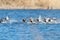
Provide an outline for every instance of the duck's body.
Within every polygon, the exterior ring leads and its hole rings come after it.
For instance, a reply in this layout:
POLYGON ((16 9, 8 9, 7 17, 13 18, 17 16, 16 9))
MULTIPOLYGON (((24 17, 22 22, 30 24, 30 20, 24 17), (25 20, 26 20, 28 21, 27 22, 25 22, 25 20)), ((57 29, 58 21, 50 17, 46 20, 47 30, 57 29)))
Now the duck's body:
POLYGON ((56 19, 52 18, 45 18, 44 21, 44 23, 54 24, 58 23, 56 19))
POLYGON ((8 17, 7 15, 5 18, 6 21, 9 21, 10 19, 9 15, 8 17))
POLYGON ((15 20, 11 20, 9 16, 5 16, 7 17, 0 23, 17 23, 19 21, 15 20))
POLYGON ((3 19, 0 19, 0 23, 4 22, 3 21, 3 19))
POLYGON ((22 19, 22 22, 26 22, 26 19, 22 19))
POLYGON ((32 17, 29 19, 31 23, 36 23, 32 17))
POLYGON ((38 22, 43 22, 43 20, 41 16, 40 15, 37 19, 38 22))

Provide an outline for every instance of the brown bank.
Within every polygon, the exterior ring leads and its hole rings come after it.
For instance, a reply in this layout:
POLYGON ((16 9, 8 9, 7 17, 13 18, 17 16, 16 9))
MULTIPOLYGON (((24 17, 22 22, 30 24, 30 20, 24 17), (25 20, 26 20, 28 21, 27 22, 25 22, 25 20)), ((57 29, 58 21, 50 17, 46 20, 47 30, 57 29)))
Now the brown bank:
POLYGON ((0 9, 60 9, 60 0, 0 0, 0 9))

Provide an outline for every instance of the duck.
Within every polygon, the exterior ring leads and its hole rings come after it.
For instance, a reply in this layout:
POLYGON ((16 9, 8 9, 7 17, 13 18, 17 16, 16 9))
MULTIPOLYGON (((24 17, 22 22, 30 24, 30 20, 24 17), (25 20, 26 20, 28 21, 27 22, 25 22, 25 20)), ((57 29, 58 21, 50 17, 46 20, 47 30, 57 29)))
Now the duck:
POLYGON ((37 19, 38 22, 42 22, 42 17, 40 15, 37 19))
POLYGON ((9 21, 10 19, 9 15, 8 17, 7 15, 5 18, 6 21, 9 21))
POLYGON ((22 19, 23 22, 26 22, 26 19, 22 19))
POLYGON ((3 21, 3 19, 0 19, 0 23, 4 22, 3 21))
POLYGON ((31 19, 29 19, 31 23, 36 23, 32 17, 29 18, 31 19))
POLYGON ((46 23, 54 23, 56 20, 56 18, 45 18, 44 21, 46 23))

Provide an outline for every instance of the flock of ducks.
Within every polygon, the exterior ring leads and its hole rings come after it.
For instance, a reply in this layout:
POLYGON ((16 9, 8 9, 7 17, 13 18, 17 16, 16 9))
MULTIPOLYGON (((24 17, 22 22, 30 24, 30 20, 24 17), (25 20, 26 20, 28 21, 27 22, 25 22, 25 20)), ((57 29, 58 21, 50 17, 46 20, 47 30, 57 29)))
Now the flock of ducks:
MULTIPOLYGON (((38 22, 43 23, 47 24, 46 23, 52 24, 55 23, 60 23, 59 20, 58 22, 56 18, 44 18, 43 20, 41 16, 40 15, 37 19, 33 19, 31 16, 29 19, 30 24, 31 23, 35 23, 34 24, 38 22)), ((19 21, 15 20, 10 20, 10 18, 11 17, 7 16, 3 19, 0 19, 0 23, 17 23, 19 21)), ((27 22, 27 20, 26 19, 22 19, 22 22, 27 22)))

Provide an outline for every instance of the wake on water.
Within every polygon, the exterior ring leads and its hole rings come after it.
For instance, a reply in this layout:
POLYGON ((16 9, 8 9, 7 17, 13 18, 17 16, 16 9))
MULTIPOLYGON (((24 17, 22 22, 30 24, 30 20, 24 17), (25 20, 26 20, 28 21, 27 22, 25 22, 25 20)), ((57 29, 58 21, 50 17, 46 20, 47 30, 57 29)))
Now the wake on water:
POLYGON ((60 21, 58 20, 46 23, 47 22, 20 22, 16 20, 11 20, 7 21, 3 21, 2 24, 7 23, 14 24, 15 23, 19 24, 23 23, 30 24, 60 24, 60 21))
POLYGON ((20 23, 27 23, 27 24, 60 24, 60 21, 55 18, 53 18, 51 19, 51 18, 45 18, 45 21, 44 21, 44 19, 42 19, 42 17, 40 16, 38 17, 38 21, 36 20, 35 22, 34 19, 32 17, 31 20, 28 21, 27 22, 24 22, 25 20, 21 22, 17 20, 11 20, 7 15, 6 20, 3 20, 3 22, 0 23, 10 23, 10 24, 17 23, 17 24, 20 24, 20 23), (51 20, 49 21, 49 20, 51 20), (31 22, 32 21, 32 22, 31 22), (45 22, 46 21, 46 22, 45 22))
POLYGON ((1 23, 10 23, 10 24, 14 23, 18 23, 18 21, 16 20, 10 20, 8 21, 4 21, 1 23))

